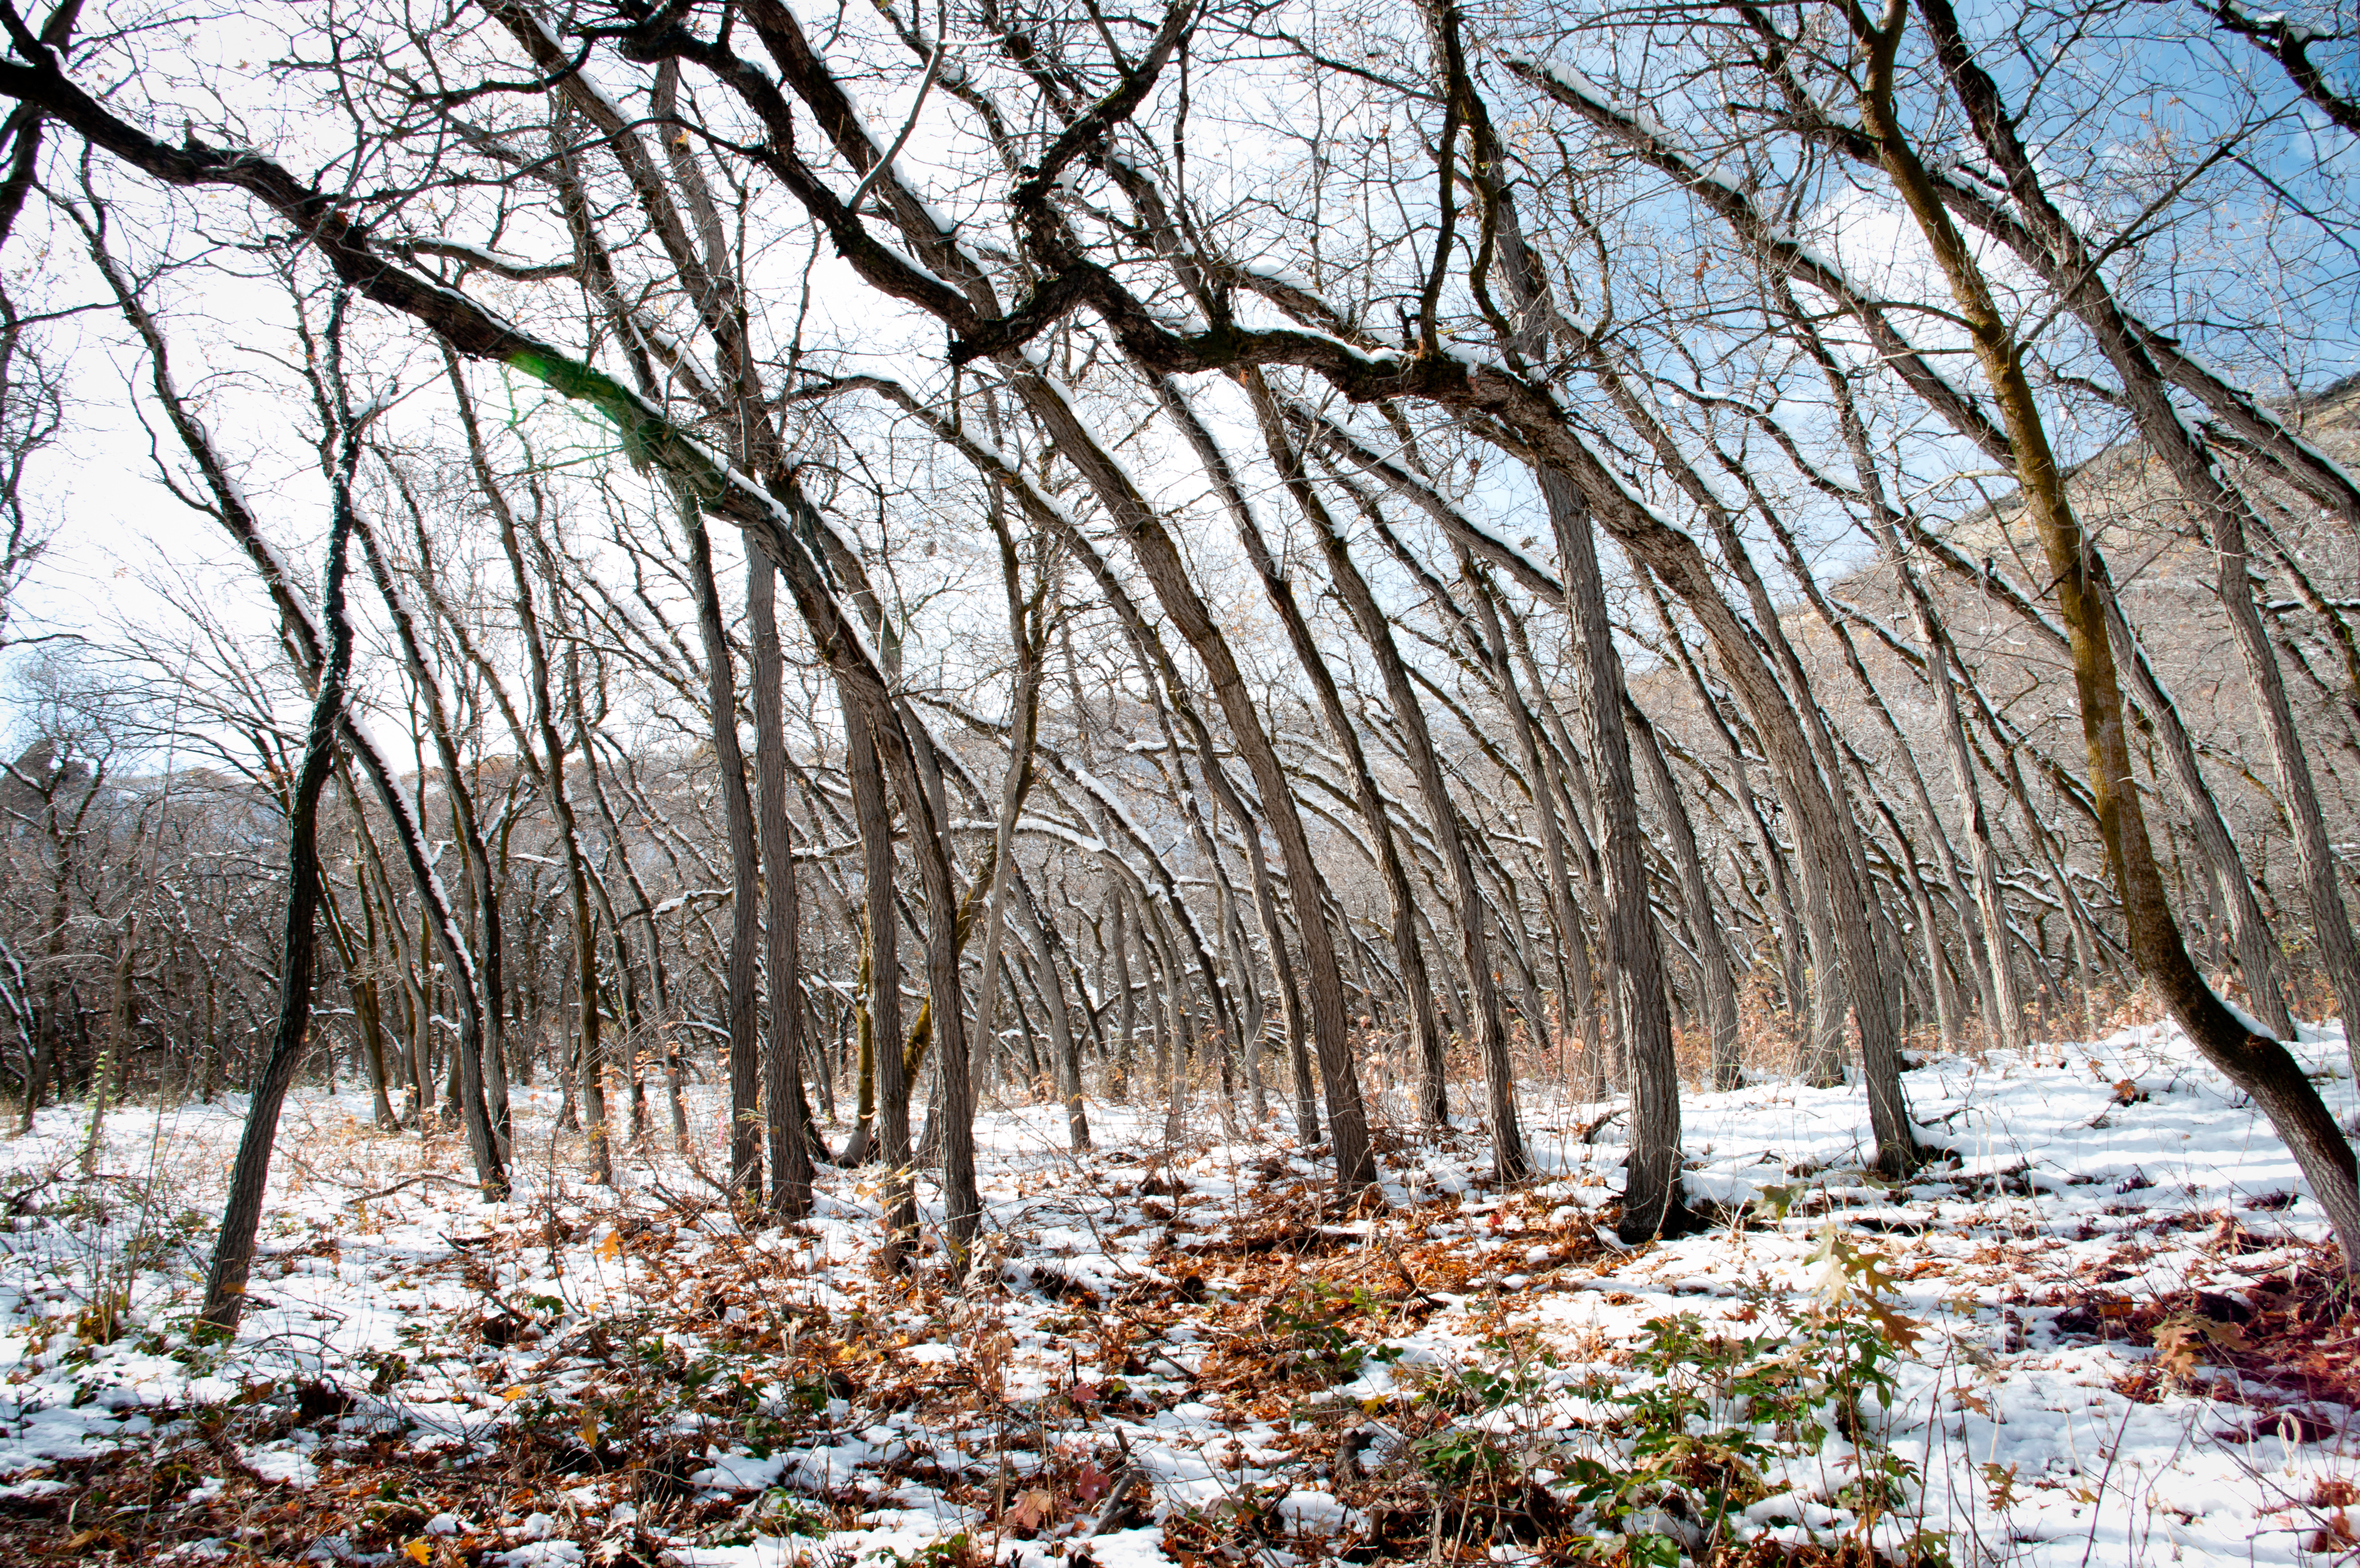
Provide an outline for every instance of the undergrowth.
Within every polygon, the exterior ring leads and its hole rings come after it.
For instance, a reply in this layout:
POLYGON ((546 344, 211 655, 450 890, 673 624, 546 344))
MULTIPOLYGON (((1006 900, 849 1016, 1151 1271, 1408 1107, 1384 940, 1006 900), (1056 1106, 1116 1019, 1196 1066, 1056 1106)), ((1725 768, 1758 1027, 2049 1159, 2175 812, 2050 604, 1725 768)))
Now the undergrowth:
MULTIPOLYGON (((1938 1452, 1939 1417, 1997 1419, 1976 1384, 1927 1395, 1923 1336, 1887 1270, 1924 1278, 1928 1261, 1907 1241, 1862 1242, 1835 1190, 1773 1187, 1731 1223, 1765 1225, 1791 1265, 1822 1224, 1802 1289, 1722 1276, 1710 1307, 1632 1310, 1661 1261, 1606 1255, 1590 1176, 1512 1189, 1420 1190, 1391 1210, 1338 1212, 1294 1161, 1267 1156, 1249 1194, 1202 1197, 1171 1152, 1038 1172, 1003 1210, 996 1260, 954 1284, 937 1262, 891 1279, 810 1225, 786 1227, 651 1179, 625 1194, 551 1194, 497 1223, 464 1206, 402 1210, 399 1250, 355 1200, 273 1226, 256 1290, 292 1302, 307 1279, 408 1249, 352 1283, 419 1303, 364 1352, 272 1333, 224 1343, 200 1338, 170 1295, 201 1261, 202 1223, 173 1182, 60 1182, 17 1219, 8 1240, 29 1293, 16 1384, 70 1388, 77 1404, 112 1409, 134 1363, 180 1376, 177 1404, 144 1395, 89 1448, 0 1497, 0 1562, 152 1564, 192 1555, 274 1563, 313 1556, 434 1568, 585 1560, 670 1568, 745 1547, 803 1568, 1086 1568, 1153 1545, 1178 1568, 1527 1564, 1535 1568, 1967 1568, 2004 1558, 2027 1497, 2097 1498, 2106 1482, 1938 1452), (1137 1234, 1116 1277, 1026 1234, 1027 1215, 1079 1213, 1101 1249, 1137 1234), (1986 1483, 1990 1508, 1936 1531, 1920 1465, 1986 1483), (1587 1332, 1564 1309, 1596 1301, 1587 1332)), ((2340 1394, 2360 1310, 2321 1272, 2280 1263, 2245 1289, 2016 1300, 2055 1332, 2123 1341, 2141 1353, 2123 1398, 2147 1403, 2243 1387, 2254 1456, 2340 1394)), ((2360 1504, 2304 1475, 2282 1508, 2314 1552, 2348 1554, 2360 1504)))

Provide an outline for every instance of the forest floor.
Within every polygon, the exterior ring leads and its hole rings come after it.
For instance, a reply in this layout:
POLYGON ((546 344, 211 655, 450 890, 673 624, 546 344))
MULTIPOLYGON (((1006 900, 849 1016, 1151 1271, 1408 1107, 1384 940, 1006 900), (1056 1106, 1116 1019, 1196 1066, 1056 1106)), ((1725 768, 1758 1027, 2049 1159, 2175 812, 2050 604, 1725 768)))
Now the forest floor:
MULTIPOLYGON (((1861 1091, 1769 1083, 1686 1100, 1690 1191, 1715 1219, 1701 1234, 1625 1250, 1612 1239, 1620 1122, 1526 1086, 1524 1107, 1540 1179, 1500 1190, 1477 1136, 1382 1131, 1383 1199, 1341 1212, 1278 1113, 1261 1135, 1223 1132, 1208 1112, 1173 1146, 1157 1114, 1093 1104, 1098 1152, 1074 1158, 1055 1106, 995 1111, 978 1125, 989 1241, 958 1288, 932 1242, 913 1281, 879 1274, 876 1171, 825 1172, 816 1216, 783 1229, 734 1214, 705 1174, 719 1152, 716 1104, 693 1098, 697 1151, 653 1136, 628 1151, 617 1190, 586 1185, 545 1090, 518 1093, 518 1198, 489 1210, 466 1188, 461 1139, 372 1132, 365 1096, 297 1095, 284 1122, 249 1309, 234 1343, 203 1344, 188 1332, 243 1103, 115 1111, 93 1175, 78 1168, 87 1108, 48 1111, 0 1157, 0 1562, 601 1564, 837 1568, 1179 1568, 1419 1561, 1743 1564, 2345 1563, 2360 1560, 2360 1313, 2338 1280, 2320 1215, 2266 1125, 2174 1036, 2150 1027, 2014 1059, 1938 1059, 1907 1076, 1915 1113, 1956 1156, 1901 1187, 1863 1174, 1861 1091)), ((2302 1047, 2340 1118, 2355 1111, 2341 1039, 2302 1047)))

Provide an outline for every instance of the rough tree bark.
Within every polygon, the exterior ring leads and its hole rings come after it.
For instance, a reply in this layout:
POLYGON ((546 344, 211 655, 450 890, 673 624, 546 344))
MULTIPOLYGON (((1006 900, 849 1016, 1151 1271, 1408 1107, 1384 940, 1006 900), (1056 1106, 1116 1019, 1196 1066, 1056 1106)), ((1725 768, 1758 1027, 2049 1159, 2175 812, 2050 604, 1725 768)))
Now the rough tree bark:
POLYGON ((352 478, 361 448, 362 425, 342 398, 339 358, 345 292, 339 291, 327 333, 330 385, 336 387, 332 517, 321 615, 326 635, 300 766, 289 795, 287 891, 280 946, 279 998, 270 1050, 256 1083, 236 1155, 200 1310, 200 1320, 225 1334, 235 1330, 242 1311, 280 1108, 304 1052, 309 1028, 322 874, 316 839, 318 802, 333 767, 353 650, 352 630, 345 614, 344 584, 354 519, 352 478))
POLYGON ((1907 0, 1889 0, 1880 20, 1853 4, 1847 15, 1865 68, 1859 94, 1863 121, 1883 165, 1942 271, 2006 427, 2026 512, 2040 541, 2070 642, 2077 699, 2088 758, 2089 782, 2136 961, 2198 1049, 2261 1106, 2294 1156, 2337 1236, 2348 1272, 2360 1263, 2360 1177, 2352 1148, 2298 1062, 2280 1042, 2246 1030, 2195 970, 2170 907, 2138 799, 2101 587, 2023 364, 2022 347, 1898 119, 1894 96, 1896 59, 1907 16, 1907 0))
POLYGON ((800 918, 786 808, 786 748, 782 690, 782 657, 775 614, 776 567, 757 553, 748 561, 748 609, 752 649, 751 699, 757 731, 758 835, 764 898, 765 973, 770 1018, 761 1064, 773 1212, 783 1218, 800 1217, 811 1209, 813 1167, 803 1129, 809 1114, 804 1098, 802 1058, 803 985, 800 953, 800 918))
POLYGON ((729 1189, 733 1195, 747 1202, 759 1202, 762 1180, 755 979, 760 892, 760 874, 752 806, 747 793, 743 758, 738 733, 738 703, 729 647, 701 509, 683 497, 679 511, 688 544, 688 564, 706 668, 706 689, 715 755, 715 787, 723 806, 732 871, 731 922, 724 990, 729 1086, 729 1189))

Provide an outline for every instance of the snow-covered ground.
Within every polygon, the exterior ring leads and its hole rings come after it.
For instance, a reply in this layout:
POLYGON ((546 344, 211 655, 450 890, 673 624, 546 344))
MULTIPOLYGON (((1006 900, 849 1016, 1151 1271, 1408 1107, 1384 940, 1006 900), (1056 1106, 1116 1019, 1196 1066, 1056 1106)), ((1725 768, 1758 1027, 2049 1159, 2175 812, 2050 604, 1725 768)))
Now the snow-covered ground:
MULTIPOLYGON (((2265 1123, 2162 1029, 2013 1058, 1936 1060, 1906 1080, 1927 1137, 1958 1155, 1902 1189, 1863 1176, 1861 1093, 1772 1083, 1686 1100, 1690 1190, 1718 1219, 1701 1234, 1627 1250, 1600 1220, 1617 1186, 1619 1120, 1524 1087, 1536 1181, 1497 1190, 1480 1138, 1383 1133, 1384 1201, 1343 1212, 1278 1119, 1259 1137, 1224 1132, 1207 1107, 1174 1148, 1157 1113, 1092 1105, 1098 1153, 1071 1157, 1057 1107, 998 1111, 979 1124, 989 1238, 965 1288, 952 1288, 932 1240, 915 1285, 878 1273, 878 1173, 825 1171, 814 1220, 782 1231, 716 1202, 717 1109, 695 1102, 698 1150, 684 1159, 654 1135, 628 1152, 617 1190, 585 1185, 546 1091, 519 1094, 516 1200, 488 1210, 465 1188, 460 1140, 372 1133, 361 1097, 297 1096, 286 1114, 248 1313, 227 1347, 187 1332, 243 1104, 115 1111, 93 1176, 77 1167, 87 1109, 51 1110, 0 1153, 0 1559, 354 1561, 967 1568, 1061 1558, 1112 1568, 1458 1558, 1541 1562, 1706 1551, 1717 1485, 1725 1562, 1827 1562, 1801 1549, 1864 1537, 1893 1559, 2050 1565, 2354 1562, 2360 1467, 2348 1431, 2360 1312, 2345 1314, 2320 1215, 2265 1123), (1768 1400, 1821 1381, 1846 1345, 1890 1388, 1779 1430, 1768 1400)), ((2355 1112, 2340 1036, 2302 1047, 2339 1119, 2355 1112)))

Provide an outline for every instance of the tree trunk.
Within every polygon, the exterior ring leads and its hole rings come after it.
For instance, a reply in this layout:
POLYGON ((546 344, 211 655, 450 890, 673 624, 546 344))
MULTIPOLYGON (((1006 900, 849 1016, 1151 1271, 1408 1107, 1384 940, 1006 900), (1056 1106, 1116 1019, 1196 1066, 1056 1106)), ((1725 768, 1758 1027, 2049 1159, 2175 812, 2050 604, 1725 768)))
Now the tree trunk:
MULTIPOLYGON (((1169 378, 1157 378, 1155 388, 1165 409, 1196 449, 1229 511, 1241 543, 1289 640, 1298 665, 1310 684, 1333 744, 1351 777, 1355 797, 1390 905, 1390 938, 1404 990, 1414 1049, 1421 1067, 1419 1105, 1421 1118, 1432 1127, 1447 1124, 1448 1102, 1444 1047, 1412 913, 1414 899, 1382 799, 1328 664, 1295 597, 1294 588, 1279 569, 1239 484, 1212 436, 1169 378)), ((1295 501, 1318 534, 1332 533, 1333 526, 1285 433, 1267 391, 1250 381, 1266 444, 1295 501)), ((1504 1173, 1520 1173, 1524 1164, 1512 1108, 1510 1120, 1493 1135, 1495 1163, 1504 1173)), ((1486 1046, 1503 1045, 1495 1005, 1486 1046)))
MULTIPOLYGON (((2248 533, 2252 521, 2248 500, 2172 405, 2164 376, 2138 334, 2118 309, 2080 233, 2049 198, 1992 79, 1973 61, 1948 0, 1929 0, 1922 6, 1945 71, 1986 151, 1998 166, 2032 228, 2070 285, 2064 301, 2083 320, 2123 383, 2123 394, 2144 441, 2158 456, 2189 503, 2201 515, 2212 543, 2218 595, 2242 657, 2268 743, 2312 916, 2318 955, 2345 1019, 2360 1018, 2360 952, 2340 890, 2338 870, 2277 659, 2254 603, 2248 533)), ((2355 1073, 2360 1071, 2360 1031, 2347 1030, 2347 1051, 2355 1073)), ((2264 1004, 2264 985, 2249 976, 2249 987, 2264 1004)))
MULTIPOLYGON (((303 1052, 309 1026, 321 880, 316 838, 318 799, 331 773, 352 652, 352 632, 344 612, 344 588, 354 514, 350 483, 360 451, 359 432, 344 408, 339 383, 333 505, 322 609, 326 639, 300 765, 290 795, 288 887, 281 940, 279 1003, 268 1057, 256 1083, 235 1159, 200 1311, 201 1319, 225 1336, 235 1330, 242 1311, 279 1112, 303 1052)), ((335 375, 344 294, 339 293, 329 330, 331 378, 335 375)))
POLYGON ((737 728, 738 709, 731 660, 702 512, 693 501, 684 501, 680 510, 688 543, 689 565, 706 668, 707 698, 715 752, 715 784, 725 812, 732 873, 731 923, 724 992, 730 1093, 729 1190, 741 1201, 759 1203, 762 1179, 755 978, 760 885, 755 828, 737 728))
MULTIPOLYGON (((585 853, 566 778, 566 751, 557 728, 548 652, 512 510, 499 498, 479 442, 475 446, 480 486, 491 498, 516 590, 515 604, 527 652, 532 728, 542 754, 540 775, 557 830, 568 886, 578 1045, 578 1082, 583 1099, 588 1173, 593 1183, 611 1186, 614 1179, 597 980, 597 928, 585 853)), ((487 998, 487 1014, 497 1014, 501 1001, 495 990, 487 998)), ((450 362, 453 385, 460 383, 455 357, 450 362)), ((491 886, 486 867, 482 885, 491 886)))
POLYGON ((874 1145, 885 1167, 886 1214, 885 1260, 893 1270, 904 1266, 917 1234, 910 1124, 910 1090, 903 1064, 897 912, 893 886, 894 864, 890 817, 875 744, 867 719, 847 695, 844 705, 847 731, 847 772, 863 849, 869 961, 869 1027, 863 1087, 865 1102, 870 1080, 874 1085, 874 1145))
MULTIPOLYGON (((1049 573, 1041 572, 1041 591, 1028 603, 1022 592, 1015 543, 1005 523, 1002 494, 995 488, 988 501, 988 514, 998 545, 1008 614, 1011 643, 1017 663, 1009 719, 1010 758, 995 820, 976 1024, 981 1050, 988 1061, 994 1030, 1009 888, 1014 879, 1012 862, 1016 824, 1035 773, 1035 744, 1047 626, 1042 599, 1048 591, 1049 573)), ((970 1074, 969 1093, 977 1087, 970 1074)))
POLYGON ((802 1060, 803 985, 800 953, 800 918, 786 806, 786 765, 781 643, 775 618, 776 567, 759 554, 748 554, 748 609, 752 645, 751 697, 757 732, 758 831, 764 899, 765 961, 770 1025, 761 1062, 773 1212, 783 1218, 799 1218, 811 1209, 813 1169, 803 1129, 810 1114, 804 1094, 802 1060))
POLYGON ((2119 657, 2127 667, 2148 728, 2158 740, 2187 813, 2189 827, 2208 862, 2255 1015, 2280 1039, 2294 1038, 2295 1027, 2283 991, 2281 956, 2234 837, 2203 775, 2195 749, 2169 692, 2164 688, 2144 650, 2121 614, 2109 583, 2100 582, 2108 602, 2109 622, 2119 657))
POLYGON ((1579 636, 1591 765, 1598 770, 1605 894, 1601 913, 1633 1078, 1631 1147, 1619 1233, 1627 1241, 1677 1232, 1688 1220, 1680 1188, 1680 1118, 1677 1069, 1657 935, 1649 899, 1622 704, 1627 700, 1587 513, 1570 482, 1548 469, 1538 476, 1557 540, 1568 605, 1579 636))
POLYGON ((2012 327, 1997 307, 1973 256, 1950 221, 1892 107, 1895 64, 1907 16, 1902 0, 1891 0, 1881 27, 1856 14, 1852 23, 1868 65, 1859 98, 1864 123, 1883 163, 1942 270, 2007 429, 2027 513, 2040 539, 2071 645, 2076 692, 2088 758, 2090 784, 2136 963, 2199 1050, 2260 1105, 2289 1148, 2336 1234, 2348 1271, 2360 1260, 2360 1179, 2352 1148, 2298 1062, 2280 1042, 2245 1030, 2195 970, 2169 906, 2136 790, 2102 589, 2094 579, 2089 549, 2051 451, 2012 327))
POLYGON ((1134 488, 1118 462, 1099 445, 1059 390, 1019 356, 1008 356, 1020 395, 1069 461, 1107 504, 1172 624, 1198 657, 1261 795, 1267 825, 1279 845, 1296 906, 1310 1004, 1311 1026, 1326 1100, 1337 1179, 1341 1190, 1354 1194, 1378 1179, 1360 1087, 1352 1060, 1347 1004, 1332 933, 1321 916, 1317 894, 1320 873, 1284 771, 1226 637, 1196 587, 1182 556, 1156 510, 1134 488))
MULTIPOLYGON (((1849 381, 1807 316, 1781 284, 1780 303, 1789 321, 1802 334, 1837 402, 1840 428, 1874 523, 1872 533, 1912 611, 1927 662, 1925 678, 1936 703, 1937 718, 1965 821, 1973 863, 1973 892, 1983 931, 1980 952, 1971 937, 1967 946, 1983 1003, 1986 1028, 1996 1031, 2002 1048, 2019 1054, 2027 1044, 2012 959, 2009 925, 1999 879, 1999 862, 1952 680, 1972 680, 1930 598, 1909 564, 1897 515, 1889 502, 1849 381)), ((1911 761, 1908 764, 1929 834, 1953 889, 1961 882, 1951 848, 1911 761)))
POLYGON ((1694 830, 1652 726, 1626 695, 1625 727, 1635 740, 1634 749, 1658 805, 1686 899, 1696 941, 1704 1013, 1710 1035, 1710 1069, 1713 1088, 1726 1091, 1739 1087, 1739 1019, 1727 946, 1711 898, 1694 830))
POLYGON ((1136 1001, 1130 972, 1128 918, 1128 898, 1119 887, 1112 892, 1109 942, 1118 1009, 1117 1041, 1113 1069, 1113 1097, 1126 1102, 1131 1097, 1134 1058, 1136 1001))
MULTIPOLYGON (((479 979, 427 855, 422 833, 388 763, 366 731, 339 712, 343 745, 362 763, 399 844, 430 942, 450 973, 458 999, 457 1063, 464 1089, 461 1111, 479 1189, 487 1201, 504 1199, 509 1190, 504 1158, 484 1095, 482 1079, 483 1016, 479 979)), ((93 258, 128 322, 149 349, 151 378, 160 405, 198 468, 213 500, 213 515, 255 566, 279 613, 282 630, 308 680, 317 681, 328 641, 286 576, 282 558, 266 543, 243 489, 174 385, 166 339, 93 228, 83 229, 93 258)), ((424 1068, 426 1011, 412 1034, 413 1076, 421 1128, 431 1102, 424 1068)))
POLYGON ((1013 907, 1039 960, 1037 978, 1046 1022, 1055 1053, 1059 1096, 1065 1106, 1070 1149, 1077 1155, 1087 1151, 1092 1145, 1084 1097, 1080 1049, 1072 1026, 1055 962, 1053 939, 1026 890, 1018 886, 1013 907))

